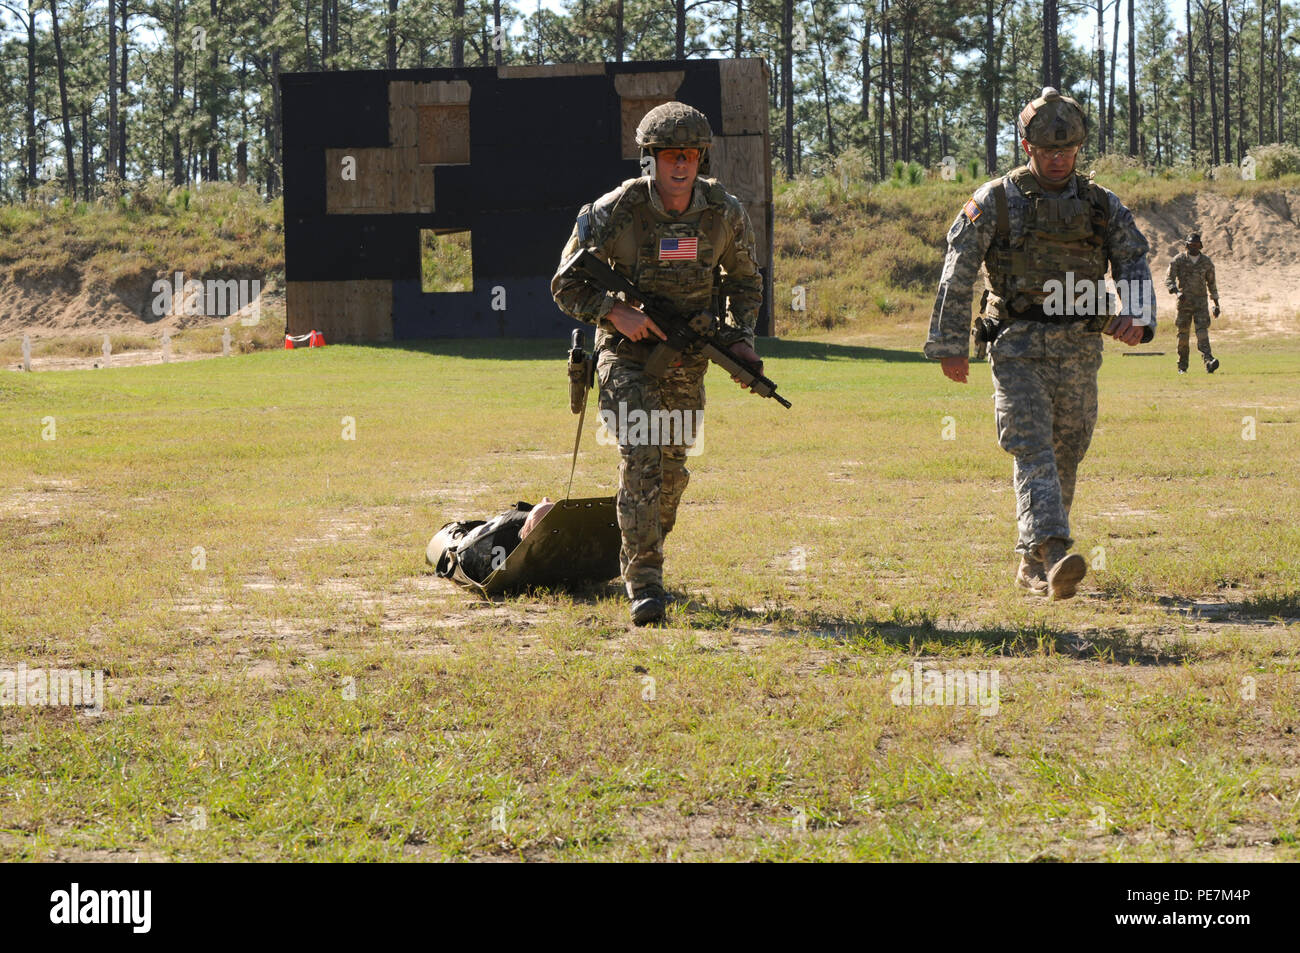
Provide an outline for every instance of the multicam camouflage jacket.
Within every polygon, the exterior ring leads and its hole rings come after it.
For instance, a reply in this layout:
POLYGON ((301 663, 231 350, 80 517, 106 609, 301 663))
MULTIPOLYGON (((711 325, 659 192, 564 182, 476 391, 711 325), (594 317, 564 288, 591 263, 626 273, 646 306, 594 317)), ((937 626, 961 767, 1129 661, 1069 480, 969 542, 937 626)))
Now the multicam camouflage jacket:
MULTIPOLYGON (((687 315, 711 308, 714 298, 716 269, 718 290, 729 304, 720 337, 725 345, 744 340, 753 346, 755 325, 762 297, 762 278, 755 256, 755 237, 747 213, 738 200, 713 179, 697 178, 690 206, 679 215, 667 212, 649 176, 628 180, 582 209, 562 255, 562 261, 582 247, 589 247, 642 290, 669 299, 687 315)), ((602 347, 619 335, 606 316, 617 298, 574 278, 556 275, 550 288, 557 305, 573 318, 598 325, 597 346, 602 347)))

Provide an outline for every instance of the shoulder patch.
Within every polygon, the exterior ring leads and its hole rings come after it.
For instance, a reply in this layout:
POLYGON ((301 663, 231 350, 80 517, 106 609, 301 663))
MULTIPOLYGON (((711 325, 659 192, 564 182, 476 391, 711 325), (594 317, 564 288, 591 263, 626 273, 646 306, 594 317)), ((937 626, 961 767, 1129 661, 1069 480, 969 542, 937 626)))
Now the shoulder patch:
POLYGON ((982 214, 982 209, 973 197, 964 206, 962 211, 966 216, 973 225, 982 214))

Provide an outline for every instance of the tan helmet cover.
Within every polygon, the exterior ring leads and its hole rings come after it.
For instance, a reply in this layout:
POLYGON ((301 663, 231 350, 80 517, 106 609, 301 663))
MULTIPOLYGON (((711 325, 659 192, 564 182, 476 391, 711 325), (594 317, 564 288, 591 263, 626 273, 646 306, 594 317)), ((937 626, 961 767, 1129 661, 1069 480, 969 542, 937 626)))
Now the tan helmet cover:
POLYGON ((709 122, 702 112, 684 103, 673 101, 654 107, 644 116, 636 130, 636 143, 640 147, 642 159, 657 150, 668 148, 698 148, 702 150, 698 174, 707 175, 709 168, 709 150, 712 140, 712 132, 709 122))
POLYGON ((1039 97, 1026 105, 1019 115, 1020 136, 1034 146, 1041 148, 1066 148, 1082 145, 1088 136, 1088 124, 1082 108, 1078 102, 1071 97, 1063 96, 1054 87, 1045 87, 1039 97))

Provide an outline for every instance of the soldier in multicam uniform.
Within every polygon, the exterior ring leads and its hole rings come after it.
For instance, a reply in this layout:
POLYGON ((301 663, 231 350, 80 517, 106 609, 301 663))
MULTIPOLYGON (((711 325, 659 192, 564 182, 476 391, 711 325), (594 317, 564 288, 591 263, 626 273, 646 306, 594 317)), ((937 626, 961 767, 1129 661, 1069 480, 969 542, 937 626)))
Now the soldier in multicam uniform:
POLYGON ((1076 156, 1087 135, 1086 119, 1078 103, 1049 87, 1021 112, 1019 126, 1028 164, 982 186, 957 217, 948 234, 948 247, 925 351, 952 381, 967 382, 973 280, 984 262, 992 288, 987 307, 996 325, 990 351, 999 446, 1013 455, 1018 522, 1018 585, 1055 598, 1069 598, 1086 572, 1086 560, 1067 551, 1072 544, 1068 520, 1078 467, 1090 442, 1097 416, 1097 374, 1102 354, 1101 331, 1132 346, 1154 335, 1155 317, 1147 259, 1148 243, 1117 196, 1074 173, 1076 156), (1120 317, 1107 317, 1109 295, 1094 303, 1082 297, 1062 315, 1050 301, 1053 282, 1096 283, 1104 279, 1108 264, 1113 278, 1129 290, 1120 317))
POLYGON ((1178 373, 1185 373, 1188 366, 1190 329, 1194 322, 1198 346, 1208 373, 1215 373, 1220 363, 1212 354, 1208 332, 1211 320, 1207 304, 1207 291, 1214 301, 1213 316, 1220 316, 1219 298, 1213 263, 1203 252, 1200 232, 1190 233, 1185 242, 1186 251, 1177 255, 1170 263, 1166 277, 1166 285, 1170 293, 1177 295, 1178 373))
MULTIPOLYGON (((629 180, 582 209, 561 260, 586 246, 646 293, 667 297, 684 315, 712 309, 716 291, 730 304, 719 337, 737 357, 762 367, 754 346, 754 329, 763 290, 753 230, 742 204, 708 175, 712 133, 706 117, 695 108, 673 101, 650 110, 635 133, 645 168, 653 155, 653 173, 629 180)), ((644 364, 663 331, 633 303, 559 273, 552 281, 552 293, 560 309, 578 320, 596 324, 597 369, 602 416, 657 411, 702 414, 705 397, 703 381, 709 360, 693 349, 660 380, 645 374, 644 364)), ((666 599, 662 578, 663 540, 674 526, 677 509, 690 476, 685 464, 689 446, 681 430, 656 444, 621 434, 617 517, 622 536, 620 562, 635 624, 662 620, 666 599)))

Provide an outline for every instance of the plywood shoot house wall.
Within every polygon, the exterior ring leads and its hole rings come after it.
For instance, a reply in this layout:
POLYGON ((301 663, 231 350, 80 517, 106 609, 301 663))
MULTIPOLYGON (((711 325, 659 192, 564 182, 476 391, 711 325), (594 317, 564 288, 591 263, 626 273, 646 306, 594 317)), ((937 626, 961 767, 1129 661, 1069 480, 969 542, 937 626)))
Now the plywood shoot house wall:
POLYGON ((639 172, 634 130, 650 108, 675 99, 688 103, 706 114, 715 133, 711 172, 746 205, 754 226, 767 290, 759 333, 771 334, 772 191, 767 106, 768 70, 759 58, 487 68, 301 73, 282 74, 287 331, 292 335, 319 329, 328 342, 365 342, 446 337, 561 337, 575 324, 553 304, 548 286, 579 208, 639 172), (422 262, 446 236, 468 231, 472 265, 471 286, 455 290, 428 289, 422 262))

